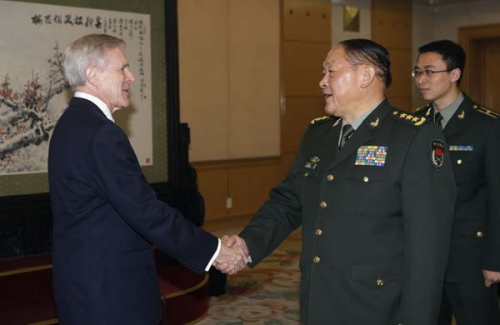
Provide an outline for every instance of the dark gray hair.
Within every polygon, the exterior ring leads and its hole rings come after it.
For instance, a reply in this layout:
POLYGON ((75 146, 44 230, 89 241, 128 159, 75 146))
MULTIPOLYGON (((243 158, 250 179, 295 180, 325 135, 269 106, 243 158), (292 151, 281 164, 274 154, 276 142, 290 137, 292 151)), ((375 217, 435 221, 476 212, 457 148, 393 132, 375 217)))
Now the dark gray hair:
POLYGON ((88 34, 74 41, 67 47, 65 52, 64 67, 65 74, 69 84, 73 89, 78 86, 84 85, 86 80, 85 72, 85 68, 91 65, 99 67, 104 67, 107 65, 106 50, 112 49, 125 46, 125 42, 123 40, 107 34, 88 34))
POLYGON ((341 42, 338 44, 342 45, 346 53, 347 59, 352 65, 369 64, 373 65, 377 71, 377 76, 384 82, 386 89, 391 85, 392 79, 390 68, 390 62, 391 64, 390 56, 386 48, 371 40, 365 39, 349 39, 341 42))

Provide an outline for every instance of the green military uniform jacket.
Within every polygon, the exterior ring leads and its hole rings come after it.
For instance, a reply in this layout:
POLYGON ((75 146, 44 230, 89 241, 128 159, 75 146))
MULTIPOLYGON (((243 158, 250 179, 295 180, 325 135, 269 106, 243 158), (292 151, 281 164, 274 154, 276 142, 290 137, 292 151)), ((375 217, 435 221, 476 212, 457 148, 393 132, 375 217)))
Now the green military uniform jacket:
POLYGON ((438 127, 394 108, 385 99, 362 123, 342 150, 337 151, 342 121, 332 117, 312 123, 305 133, 298 153, 292 167, 284 180, 271 190, 270 197, 240 234, 246 240, 254 266, 277 247, 290 232, 302 225, 303 245, 300 264, 301 274, 301 319, 304 324, 373 325, 403 324, 414 325, 429 325, 437 322, 442 286, 448 253, 455 194, 455 184, 447 152, 444 148, 444 140, 438 127))
MULTIPOLYGON (((482 285, 484 281, 482 270, 500 271, 500 118, 500 114, 487 109, 472 101, 467 95, 463 93, 464 99, 457 110, 444 129, 443 133, 449 146, 450 155, 455 175, 457 188, 457 196, 449 262, 446 280, 453 282, 462 282, 472 280, 482 285)), ((433 110, 432 105, 428 104, 415 114, 432 118, 433 110)))

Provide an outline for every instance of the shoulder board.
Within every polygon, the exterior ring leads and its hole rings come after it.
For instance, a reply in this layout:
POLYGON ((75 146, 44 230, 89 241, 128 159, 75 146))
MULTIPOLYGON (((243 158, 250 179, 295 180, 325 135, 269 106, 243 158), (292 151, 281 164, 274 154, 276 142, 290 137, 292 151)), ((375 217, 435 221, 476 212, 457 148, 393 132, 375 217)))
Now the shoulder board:
POLYGON ((473 107, 474 110, 478 112, 488 116, 492 118, 497 119, 500 117, 500 113, 496 112, 484 107, 474 104, 473 107))
POLYGON ((408 124, 416 126, 419 126, 424 124, 426 120, 426 118, 422 116, 415 116, 406 112, 402 111, 394 110, 392 113, 392 115, 395 119, 408 124))
POLYGON ((334 117, 326 115, 324 116, 313 119, 310 123, 310 126, 321 124, 325 122, 333 119, 334 117))

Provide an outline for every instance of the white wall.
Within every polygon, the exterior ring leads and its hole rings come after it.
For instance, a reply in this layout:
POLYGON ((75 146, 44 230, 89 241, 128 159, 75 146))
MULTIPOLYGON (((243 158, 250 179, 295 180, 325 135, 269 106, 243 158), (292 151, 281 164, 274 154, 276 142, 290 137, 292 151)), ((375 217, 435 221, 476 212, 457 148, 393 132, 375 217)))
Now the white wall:
MULTIPOLYGON (((458 41, 458 29, 461 27, 486 25, 500 23, 500 1, 496 0, 486 0, 468 3, 451 5, 444 5, 433 8, 425 6, 417 5, 413 5, 413 43, 414 63, 418 53, 418 47, 424 44, 435 40, 446 39, 458 41)), ((417 107, 424 103, 415 87, 413 93, 413 107, 417 107)))
POLYGON ((356 38, 362 38, 371 39, 371 0, 332 0, 331 24, 332 28, 332 45, 336 44, 342 40, 356 38), (345 5, 360 7, 360 32, 344 31, 343 9, 345 5))

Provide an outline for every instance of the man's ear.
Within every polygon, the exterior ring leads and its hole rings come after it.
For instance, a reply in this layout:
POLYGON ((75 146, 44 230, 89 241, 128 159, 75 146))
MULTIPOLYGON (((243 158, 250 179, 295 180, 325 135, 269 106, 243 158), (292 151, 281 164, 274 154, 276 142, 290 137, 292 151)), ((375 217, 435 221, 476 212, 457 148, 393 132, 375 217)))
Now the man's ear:
POLYGON ((450 71, 451 81, 452 82, 457 82, 460 78, 461 74, 461 70, 458 68, 456 68, 450 71))
POLYGON ((375 80, 376 76, 376 70, 374 66, 366 64, 359 66, 359 69, 361 69, 361 76, 360 87, 364 89, 371 85, 374 80, 375 80))
POLYGON ((86 81, 90 84, 94 86, 96 86, 98 82, 98 76, 99 72, 97 67, 93 66, 89 66, 85 68, 85 73, 86 81))

